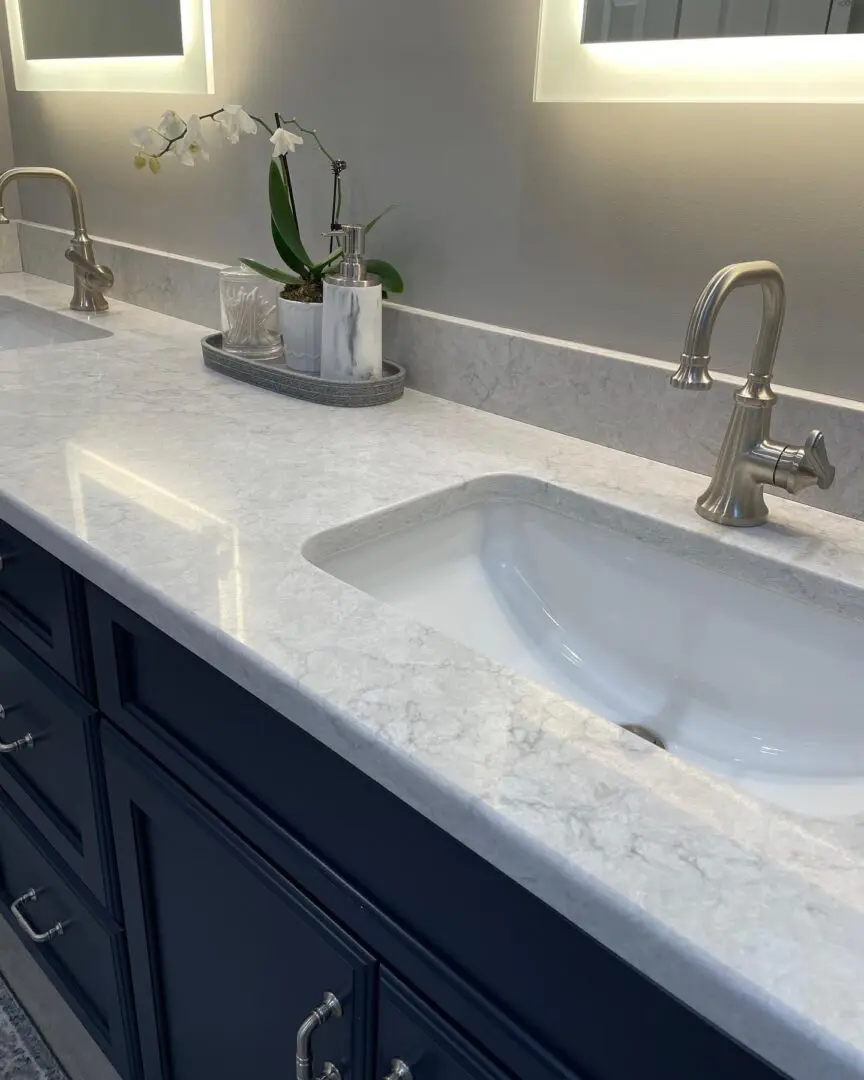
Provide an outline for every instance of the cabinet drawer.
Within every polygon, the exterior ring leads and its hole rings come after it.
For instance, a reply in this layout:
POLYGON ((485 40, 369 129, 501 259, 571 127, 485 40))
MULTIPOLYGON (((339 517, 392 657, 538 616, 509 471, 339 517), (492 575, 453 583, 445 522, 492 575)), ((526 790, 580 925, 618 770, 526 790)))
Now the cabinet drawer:
POLYGON ((0 909, 58 990, 63 995, 89 1032, 123 1076, 130 1076, 125 1023, 127 996, 122 931, 107 918, 88 906, 70 887, 63 876, 42 856, 24 828, 13 807, 0 795, 0 909))
POLYGON ((198 759, 214 769, 236 787, 260 803, 280 809, 286 789, 313 815, 321 797, 315 781, 295 758, 296 727, 172 639, 88 583, 87 600, 100 711, 135 737, 142 724, 159 737, 172 736, 184 744, 198 759))
POLYGON ((76 638, 73 628, 80 616, 75 594, 79 584, 75 576, 57 560, 32 541, 0 519, 0 623, 8 628, 41 658, 73 684, 86 691, 83 666, 76 648, 76 638))
POLYGON ((376 1044, 376 1080, 495 1080, 509 1080, 509 1075, 452 1026, 431 1006, 415 994, 391 973, 382 969, 379 987, 379 1014, 376 1044))
POLYGON ((106 882, 95 791, 99 778, 97 717, 93 709, 47 667, 31 655, 7 633, 0 628, 0 788, 10 796, 61 857, 102 903, 109 903, 109 892, 106 882))

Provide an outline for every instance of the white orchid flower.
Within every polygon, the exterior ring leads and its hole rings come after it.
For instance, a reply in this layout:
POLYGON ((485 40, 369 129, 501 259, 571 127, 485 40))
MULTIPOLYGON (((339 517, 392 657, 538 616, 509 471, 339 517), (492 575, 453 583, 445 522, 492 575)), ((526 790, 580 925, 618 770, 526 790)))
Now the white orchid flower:
POLYGON ((258 129, 257 123, 241 105, 225 105, 222 112, 214 118, 228 142, 234 144, 238 143, 241 134, 256 134, 258 129))
POLYGON ((269 139, 274 148, 273 153, 274 158, 281 157, 283 154, 295 152, 297 146, 302 145, 304 141, 302 137, 280 126, 269 139))
POLYGON ((139 127, 132 132, 130 142, 139 152, 145 155, 150 155, 158 153, 165 149, 167 142, 166 137, 152 127, 139 127))
POLYGON ((158 133, 164 136, 166 140, 174 139, 183 136, 185 128, 185 121, 173 110, 168 110, 163 114, 157 127, 158 133))
POLYGON ((194 166, 197 158, 209 161, 209 150, 203 131, 200 118, 196 115, 191 115, 186 123, 186 131, 182 138, 172 146, 172 150, 183 166, 194 166))

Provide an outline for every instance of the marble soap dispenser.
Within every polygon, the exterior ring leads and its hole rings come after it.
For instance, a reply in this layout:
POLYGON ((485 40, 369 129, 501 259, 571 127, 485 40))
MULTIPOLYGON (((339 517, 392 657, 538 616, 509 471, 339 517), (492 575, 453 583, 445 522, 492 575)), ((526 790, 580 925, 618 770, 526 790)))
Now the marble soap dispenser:
POLYGON ((365 253, 366 228, 361 225, 347 225, 330 234, 339 238, 343 246, 343 254, 339 274, 325 276, 323 294, 323 318, 321 348, 321 378, 346 381, 364 381, 382 378, 382 287, 379 279, 367 271, 365 253))

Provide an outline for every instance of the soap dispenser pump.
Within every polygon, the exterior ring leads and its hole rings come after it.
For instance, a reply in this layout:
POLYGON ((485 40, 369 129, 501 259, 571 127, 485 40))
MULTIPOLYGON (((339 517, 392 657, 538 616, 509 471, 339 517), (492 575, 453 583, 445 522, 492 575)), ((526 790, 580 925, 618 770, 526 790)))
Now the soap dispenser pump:
POLYGON ((361 381, 382 378, 382 288, 380 279, 368 272, 365 254, 366 227, 362 225, 345 225, 325 235, 338 238, 344 247, 339 273, 325 276, 323 292, 323 318, 321 348, 321 378, 346 381, 361 381))

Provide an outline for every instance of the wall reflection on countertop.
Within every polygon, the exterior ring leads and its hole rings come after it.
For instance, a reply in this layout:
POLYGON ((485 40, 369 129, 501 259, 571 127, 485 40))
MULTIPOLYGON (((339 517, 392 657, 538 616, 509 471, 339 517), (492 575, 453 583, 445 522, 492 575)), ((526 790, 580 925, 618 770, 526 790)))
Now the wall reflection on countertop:
POLYGON ((123 554, 124 562, 134 550, 135 564, 141 568, 169 563, 182 566, 188 592, 184 599, 237 640, 245 640, 243 620, 243 584, 238 529, 211 512, 103 456, 72 442, 66 448, 67 468, 77 535, 108 556, 123 554))

